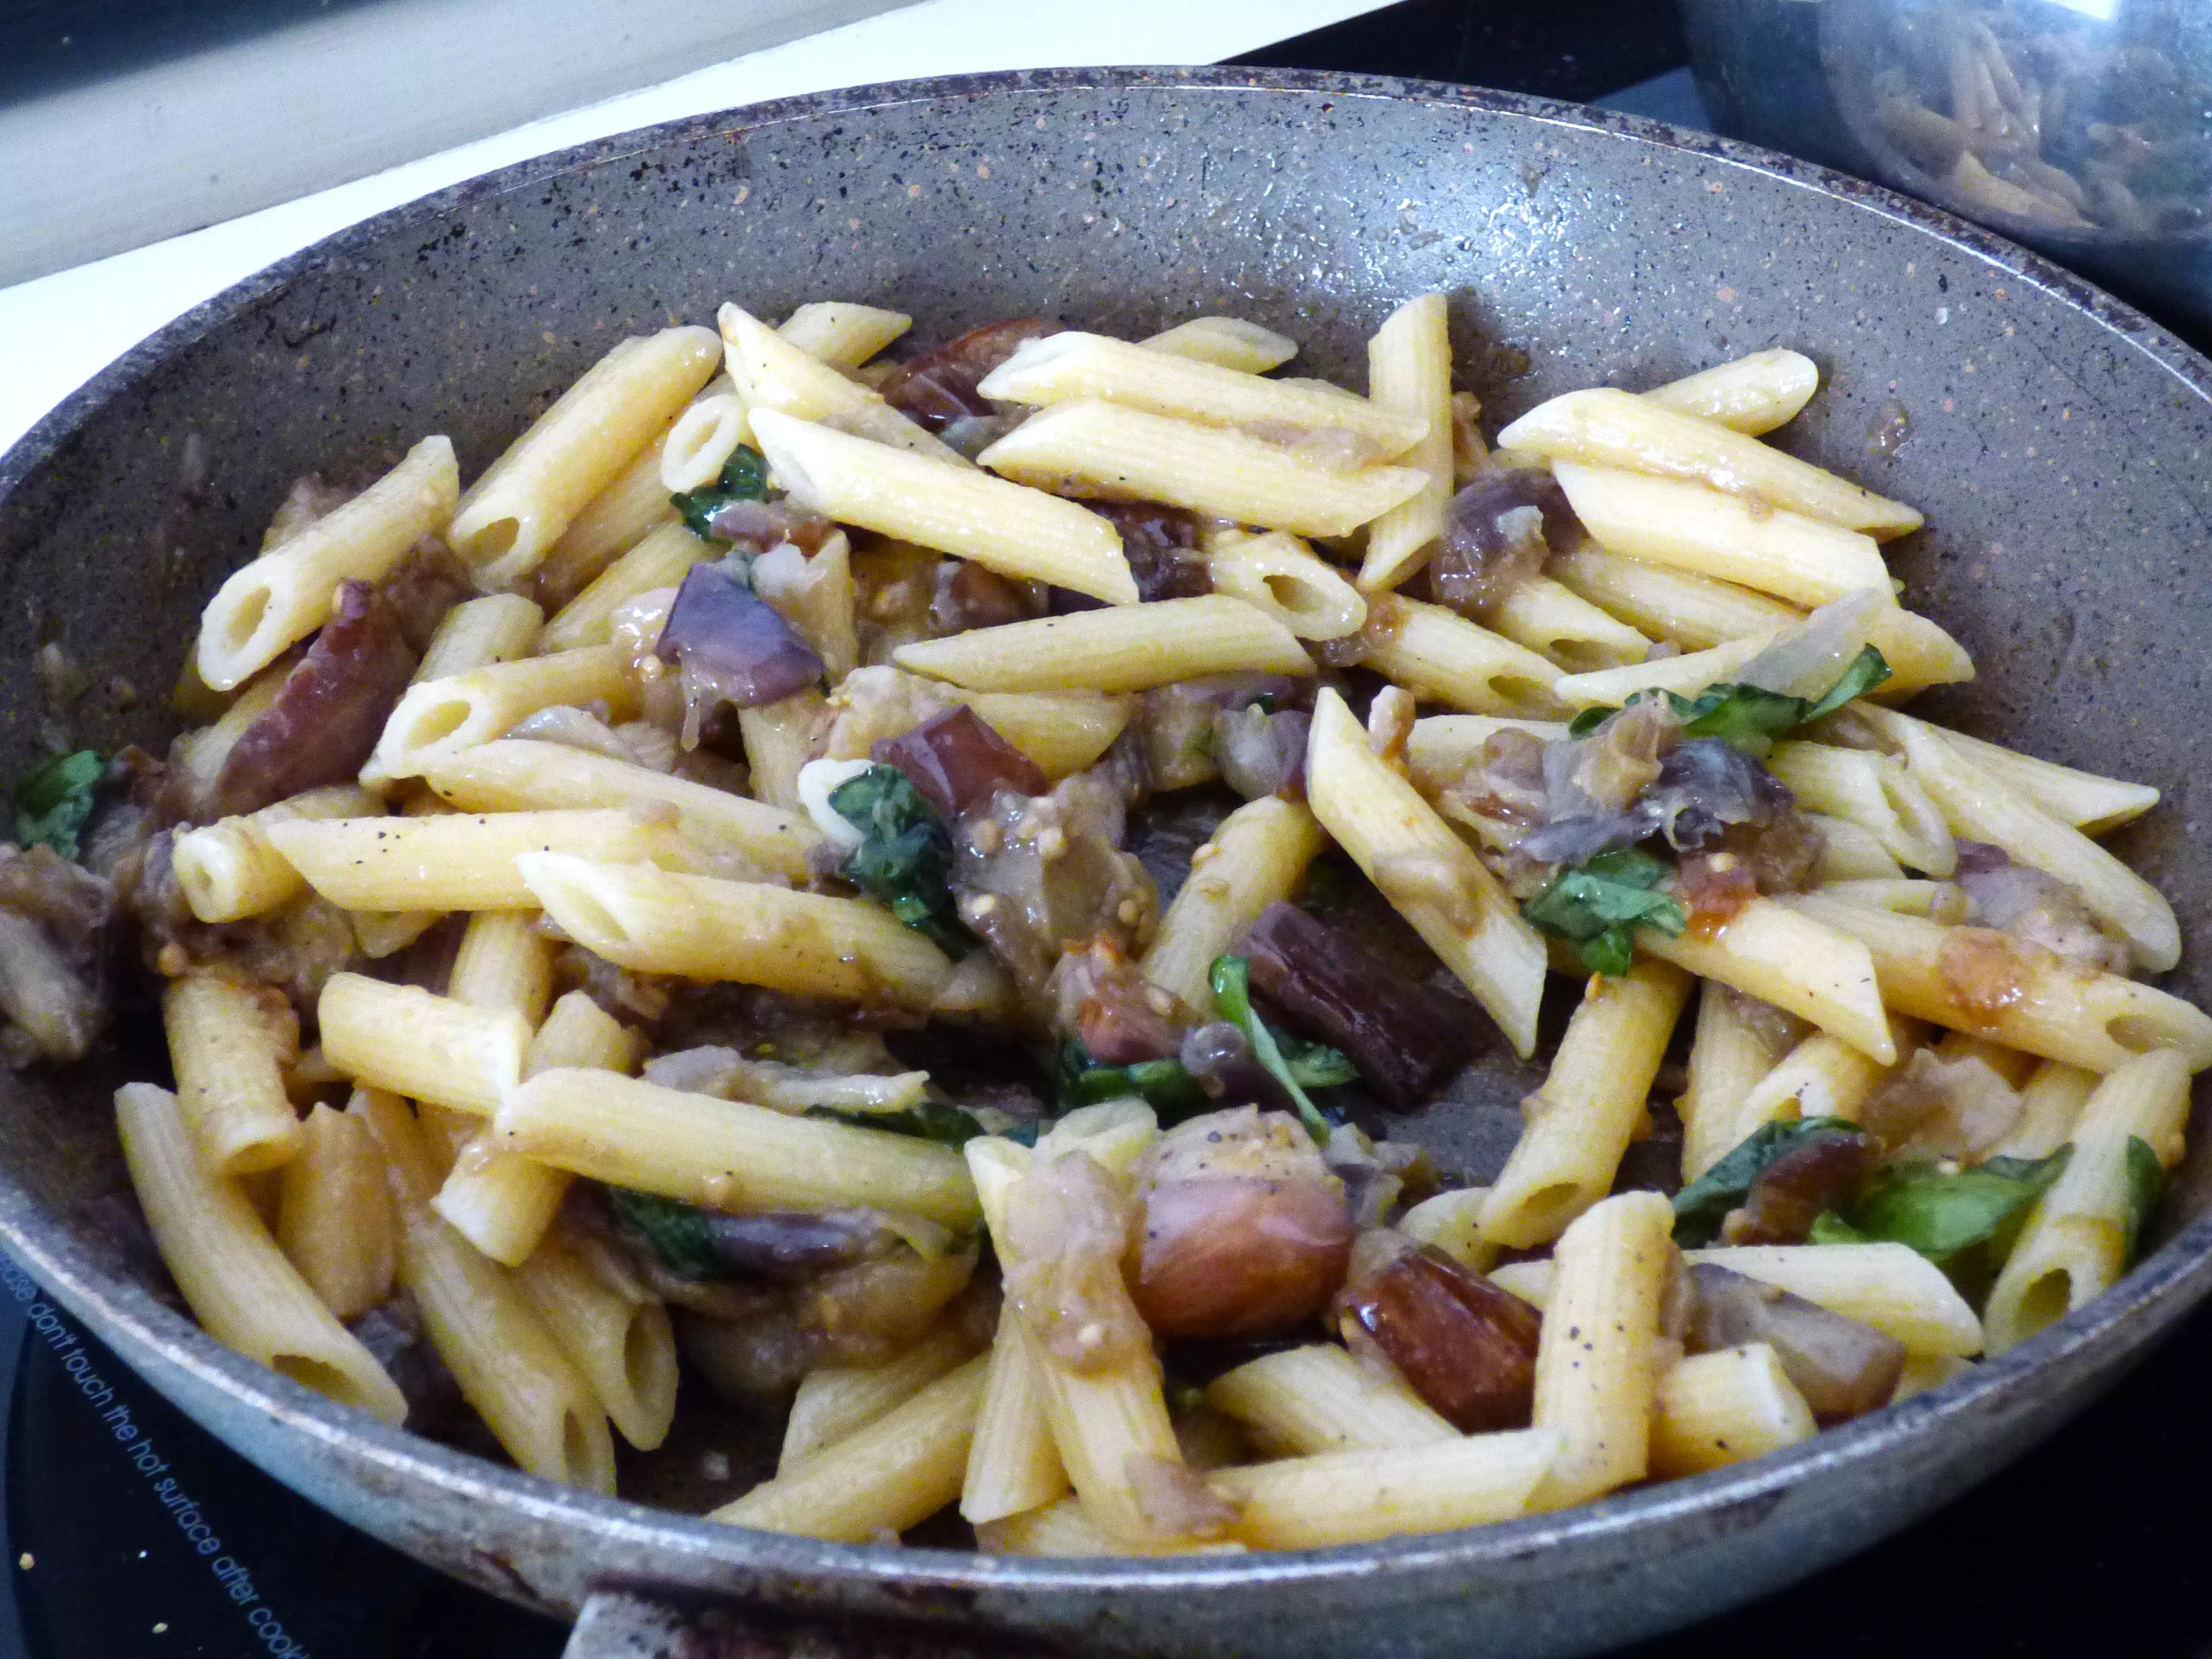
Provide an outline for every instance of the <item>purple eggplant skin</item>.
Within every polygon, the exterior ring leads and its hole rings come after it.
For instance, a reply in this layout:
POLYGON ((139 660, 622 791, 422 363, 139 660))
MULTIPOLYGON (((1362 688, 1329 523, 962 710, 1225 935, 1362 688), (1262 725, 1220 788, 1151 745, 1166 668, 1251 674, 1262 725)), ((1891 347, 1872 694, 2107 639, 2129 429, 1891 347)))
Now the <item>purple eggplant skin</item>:
POLYGON ((1472 1054, 1475 1030, 1467 1012, 1440 994, 1415 981, 1309 914, 1285 902, 1276 902, 1249 926, 1237 949, 1249 957, 1251 985, 1306 1034, 1345 1052, 1382 1102, 1399 1111, 1416 1108, 1472 1054))
POLYGON ((699 564, 687 573, 658 641, 655 653, 665 662, 681 665, 689 683, 714 691, 735 707, 748 708, 778 702, 817 684, 823 672, 823 663, 778 614, 748 587, 716 564, 699 564))

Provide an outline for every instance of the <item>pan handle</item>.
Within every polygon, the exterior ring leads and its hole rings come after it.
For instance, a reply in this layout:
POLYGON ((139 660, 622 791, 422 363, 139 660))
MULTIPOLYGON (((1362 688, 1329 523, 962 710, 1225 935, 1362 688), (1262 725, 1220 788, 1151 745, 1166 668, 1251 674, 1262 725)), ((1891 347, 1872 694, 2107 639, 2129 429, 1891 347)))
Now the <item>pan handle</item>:
POLYGON ((1061 1659, 1066 1651, 992 1633, 843 1616, 803 1617, 757 1605, 659 1588, 622 1587, 597 1589, 586 1600, 562 1659, 1061 1659))

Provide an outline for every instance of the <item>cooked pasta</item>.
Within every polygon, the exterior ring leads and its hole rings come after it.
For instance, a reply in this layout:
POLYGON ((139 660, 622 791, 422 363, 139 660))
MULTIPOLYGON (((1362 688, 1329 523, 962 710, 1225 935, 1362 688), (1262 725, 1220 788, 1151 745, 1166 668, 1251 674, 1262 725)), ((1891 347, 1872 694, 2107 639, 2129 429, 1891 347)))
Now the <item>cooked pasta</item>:
MULTIPOLYGON (((74 984, 60 919, 111 909, 154 977, 176 1091, 134 1083, 117 1097, 126 1163, 171 1276, 211 1336, 337 1399, 398 1421, 400 1389, 349 1332, 413 1310, 483 1428, 523 1470, 603 1493, 656 1459, 697 1456, 684 1417, 711 1390, 763 1434, 730 1450, 773 1477, 715 1492, 713 1521, 854 1543, 963 1526, 994 1553, 1156 1556, 1319 1547, 1486 1524, 1772 1455, 2025 1341, 2118 1283, 2152 1237, 2212 1017, 2142 978, 2175 964, 2185 930, 2151 884, 2094 839, 2157 807, 2158 789, 2030 757, 1897 707, 1975 672, 1966 649, 1892 579, 1883 545, 1921 515, 1765 441, 1820 390, 1809 357, 1765 349, 1640 393, 1596 386, 1550 398, 1486 441, 1454 361, 1455 301, 1427 292, 1389 312, 1367 343, 1367 393, 1280 371, 1300 343, 1243 318, 1205 314, 1139 341, 1010 318, 939 341, 902 311, 827 297, 757 316, 748 296, 610 349, 467 487, 441 436, 349 498, 305 480, 203 614, 166 774, 85 831, 96 868, 6 848, 0 895, 0 1056, 79 1057, 106 1009, 74 984), (1529 1066, 1510 1151, 1425 1150, 1419 1113, 1496 1089, 1469 1064, 1529 1066), (408 618, 366 653, 362 615, 408 618)), ((94 811, 130 760, 68 755, 25 796, 94 811)))

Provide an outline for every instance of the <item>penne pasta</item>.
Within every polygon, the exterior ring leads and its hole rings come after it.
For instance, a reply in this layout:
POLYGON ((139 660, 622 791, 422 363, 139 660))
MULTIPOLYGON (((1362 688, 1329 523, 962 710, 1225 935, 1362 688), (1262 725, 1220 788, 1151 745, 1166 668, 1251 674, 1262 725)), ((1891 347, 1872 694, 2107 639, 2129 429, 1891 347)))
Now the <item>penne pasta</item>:
POLYGON ((1731 582, 1810 608, 1872 586, 1887 586, 1889 575, 1878 545, 1869 536, 1790 510, 1784 501, 1765 507, 1698 482, 1567 460, 1555 461, 1553 472, 1593 539, 1608 553, 1731 582))
POLYGON ((1394 593, 1371 595, 1362 640, 1366 647, 1365 665, 1422 696, 1473 713, 1494 715, 1555 715, 1570 707, 1557 694, 1561 672, 1545 658, 1439 605, 1407 599, 1394 593))
POLYGON ((1792 605, 1747 587, 1688 570, 1609 551, 1591 541, 1548 559, 1545 571, 1567 589, 1650 637, 1694 653, 1741 639, 1771 636, 1801 621, 1802 613, 1792 605))
POLYGON ((441 799, 465 813, 631 809, 659 804, 675 808, 677 829, 685 838, 719 854, 747 860, 772 874, 795 880, 807 877, 809 852, 822 837, 801 815, 763 802, 623 761, 550 742, 508 738, 465 750, 428 768, 424 778, 441 799))
POLYGON ((1409 1391, 1331 1342, 1279 1350, 1228 1370, 1206 1388, 1205 1402, 1238 1421, 1258 1448, 1270 1457, 1294 1457, 1358 1449, 1387 1449, 1438 1446, 1462 1439, 1459 1431, 1409 1391))
POLYGON ((417 777, 462 751, 501 737, 530 714, 547 707, 604 704, 615 720, 627 719, 636 710, 637 690, 626 653, 610 644, 498 664, 412 686, 396 706, 380 739, 372 763, 388 779, 417 777))
MULTIPOLYGON (((1100 399, 1116 405, 1217 427, 1267 427, 1307 432, 1337 430, 1356 434, 1372 444, 1375 459, 1389 459, 1413 447, 1430 428, 1429 414, 1287 380, 1277 380, 1094 333, 1066 329, 1025 343, 979 382, 980 395, 994 400, 1047 408, 1079 399, 1100 399)), ((1444 351, 1448 396, 1449 351, 1444 351)))
POLYGON ((586 1381, 606 1416, 629 1444, 643 1451, 662 1444, 673 1421, 679 1380, 673 1330, 665 1305, 630 1286, 618 1286, 594 1269, 585 1254, 556 1235, 544 1238, 514 1271, 513 1281, 536 1312, 553 1341, 586 1381))
POLYGON ((1426 475, 1413 468, 1383 465, 1336 471, 1264 439, 1090 398, 1079 398, 1042 411, 994 443, 978 458, 980 465, 1017 482, 1054 491, 1156 501, 1246 524, 1308 536, 1344 536, 1417 494, 1426 475))
MULTIPOLYGON (((1089 1520, 1120 1544, 1149 1549, 1186 1536, 1149 1510, 1133 1467, 1141 1462, 1181 1468, 1184 1462, 1166 1410, 1158 1363, 1149 1350, 1079 1371, 1036 1342, 1046 1419, 1064 1470, 1089 1520)), ((1014 1248, 1004 1222, 1008 1194, 1034 1166, 1030 1151, 994 1136, 968 1140, 963 1150, 994 1249, 1004 1266, 1014 1248)), ((1037 1158, 1051 1158, 1071 1147, 1072 1134, 1057 1146, 1039 1146, 1037 1158)), ((1001 1318, 1023 1316, 1011 1304, 1001 1318)))
POLYGON ((687 493, 716 483, 734 451, 751 435, 744 401, 734 390, 699 397, 681 411, 660 442, 660 481, 672 494, 687 493))
POLYGON ((1644 664, 1654 641, 1549 577, 1539 574, 1517 585, 1497 606, 1492 619, 1497 633, 1539 654, 1567 673, 1644 664))
POLYGON ((1359 586, 1369 592, 1392 589, 1413 572, 1443 536, 1453 486, 1451 391, 1452 363, 1446 295, 1433 292, 1416 296, 1398 307, 1369 341, 1369 390, 1375 404, 1426 427, 1405 456, 1407 464, 1424 472, 1425 480, 1414 495, 1387 512, 1371 526, 1359 574, 1359 586))
POLYGON ((2001 846, 2014 862, 2035 868, 2072 887, 2101 924, 2126 940, 2138 969, 2163 973, 2180 959, 2180 932, 2172 908, 2150 884, 2075 828, 2045 813, 1990 769, 1948 741, 1937 727, 1889 711, 1870 708, 1863 715, 1879 734, 1901 748, 1908 772, 1923 786, 1951 836, 2001 846))
POLYGON ((1212 996, 1208 977, 1211 964, 1268 905, 1291 898, 1327 840, 1310 810, 1298 803, 1270 796, 1243 805, 1223 821, 1208 842, 1193 853, 1189 875, 1166 910, 1141 963, 1145 978, 1194 1009, 1210 1008, 1212 996))
POLYGON ((1594 388, 1555 397, 1499 432, 1499 449, 1688 481, 1730 495, 1750 510, 1784 512, 1886 539, 1921 527, 1921 514, 1725 427, 1613 388, 1594 388))
POLYGON ((161 1256, 196 1319, 216 1340, 310 1389, 397 1425, 408 1413, 405 1398, 366 1347, 344 1328, 279 1250, 236 1180, 216 1174, 201 1160, 174 1096, 149 1085, 131 1083, 116 1093, 117 1126, 131 1179, 161 1256))
POLYGON ((1663 1196, 1632 1191, 1603 1200, 1567 1226, 1553 1254, 1557 1278, 1547 1307, 1536 1360, 1534 1425, 1559 1434, 1559 1448, 1528 1505, 1542 1510, 1578 1503, 1646 1476, 1657 1379, 1655 1370, 1662 1303, 1680 1262, 1671 1239, 1673 1210, 1663 1196))
POLYGON ((1218 539, 1207 553, 1207 569, 1215 592, 1228 594, 1267 613, 1297 638, 1321 641, 1341 639, 1359 632, 1368 616, 1367 601, 1340 571, 1316 557, 1304 543, 1283 532, 1218 539))
POLYGON ((413 683, 421 684, 517 659, 531 654, 540 641, 544 615, 537 603, 515 593, 490 594, 455 605, 441 619, 413 677, 413 683))
POLYGON ((268 838, 270 825, 295 819, 314 820, 367 816, 381 811, 381 801, 358 786, 334 786, 293 796, 247 816, 227 817, 204 828, 179 830, 172 846, 172 864, 178 884, 197 920, 211 923, 235 921, 269 912, 304 892, 307 884, 268 838))
POLYGON ((1255 374, 1264 374, 1293 359, 1298 351, 1294 341, 1249 320, 1226 316, 1200 316, 1147 337, 1139 343, 1149 349, 1255 374))
POLYGON ((285 1256, 336 1319, 346 1322, 364 1314, 390 1295, 395 1268, 397 1222, 383 1176, 380 1154, 362 1121, 319 1103, 310 1109, 303 1122, 300 1152, 282 1170, 275 1237, 285 1256))
POLYGON ((428 1206, 440 1174, 428 1138, 395 1096, 364 1089, 349 1109, 363 1121, 382 1150, 386 1182, 399 1217, 398 1278, 417 1304, 433 1349, 504 1449, 525 1471, 569 1486, 611 1495, 615 1483, 613 1449, 605 1413, 586 1379, 567 1358, 528 1298, 505 1270, 479 1255, 428 1206))
POLYGON ((777 480, 797 499, 841 522, 965 559, 1010 578, 1046 581, 1115 605, 1133 605, 1139 596, 1115 525, 1075 503, 927 455, 909 455, 808 422, 762 409, 753 415, 756 434, 777 480))
POLYGON ((1650 1458, 1653 1473, 1668 1479, 1703 1473, 1758 1457, 1811 1437, 1818 1430, 1812 1413, 1768 1343, 1755 1343, 1686 1358, 1671 1368, 1660 1381, 1651 1434, 1650 1458))
POLYGON ((1647 1097, 1689 990, 1689 976, 1668 963, 1644 959, 1618 978, 1592 975, 1541 1086, 1521 1102, 1524 1127, 1507 1163, 1492 1186, 1481 1215, 1481 1237, 1492 1244, 1522 1249, 1552 1241, 1610 1190, 1620 1160, 1645 1114, 1647 1097))
MULTIPOLYGON (((1685 1179, 1694 1180, 1765 1124, 1828 1116, 1856 1122, 1865 1103, 1893 1070, 1832 1036, 1817 1032, 1799 1043, 1747 1091, 1735 1111, 1700 1117, 1698 1131, 1686 1137, 1684 1159, 1685 1179)), ((1915 1030, 1909 1022, 1892 1022, 1899 1054, 1905 1055, 1914 1044, 1915 1030)))
POLYGON ((818 361, 843 368, 856 368, 872 359, 908 331, 912 319, 906 313, 859 303, 839 301, 815 301, 799 305, 775 331, 784 340, 818 361))
POLYGON ((324 1057, 337 1072, 362 1085, 481 1115, 491 1114, 519 1080, 532 1033, 527 1023, 512 1009, 483 1010, 410 986, 397 985, 342 972, 327 980, 319 998, 318 1014, 324 1057))
POLYGON ((700 327, 678 327, 623 341, 587 370, 470 487, 453 514, 448 539, 488 592, 534 572, 578 514, 622 474, 714 374, 721 352, 714 333, 700 327))
POLYGON ((1769 768, 1807 808, 1864 827, 1901 866, 1940 878, 1948 878, 1956 870, 1956 853, 1946 820, 1916 775, 1892 757, 1869 750, 1845 749, 1808 741, 1779 744, 1769 759, 1769 768))
POLYGON ((978 1345, 955 1322, 944 1322, 901 1354, 877 1365, 825 1365, 809 1371, 799 1385, 787 1422, 777 1469, 778 1475, 787 1475, 881 1419, 932 1383, 975 1358, 978 1345))
POLYGON ((1665 384, 1641 394, 1644 400, 1676 413, 1717 422, 1739 433, 1757 436, 1784 425, 1799 413, 1819 387, 1819 368, 1810 358, 1793 350, 1770 348, 1665 384))
POLYGON ((734 981, 797 994, 881 1002, 927 1010, 951 977, 952 963, 935 945, 879 907, 861 901, 661 870, 648 865, 608 865, 566 853, 522 854, 515 862, 530 891, 566 934, 597 954, 635 971, 678 975, 701 981, 734 981))
POLYGON ((1128 693, 1214 673, 1248 670, 1305 677, 1316 670, 1295 635, 1267 614, 1237 599, 1218 594, 1016 622, 900 647, 893 657, 899 667, 975 691, 1047 692, 1076 690, 1128 693))
MULTIPOLYGON (((682 411, 572 519, 531 578, 532 594, 550 611, 564 607, 623 554, 660 526, 677 520, 678 511, 660 475, 666 438, 682 411)), ((726 377, 717 377, 706 390, 728 386, 726 377)))
MULTIPOLYGON (((1831 902, 1816 910, 1809 904, 1759 897, 1710 933, 1693 929, 1674 938, 1646 928, 1637 934, 1638 948, 1808 1021, 1885 1066, 1899 1058, 1883 1001, 1891 993, 1886 974, 1878 984, 1875 961, 1863 936, 1837 921, 1832 911, 1852 908, 1831 902)), ((1909 1006, 1902 1011, 1929 1018, 1909 1006)))
POLYGON ((1990 1352, 2000 1354, 2046 1328, 2118 1283, 2140 1240, 2136 1233, 2149 1218, 2137 1208, 2138 1161, 2154 1162, 2161 1173, 2179 1161, 2190 1104, 2190 1063, 2172 1050, 2142 1054, 2108 1073, 2092 1093, 2069 1134, 2073 1152, 2059 1177, 2036 1201, 1989 1296, 1984 1319, 1990 1352))
POLYGON ((2180 1051, 2194 1071, 2212 1064, 2212 1016, 2154 988, 2086 967, 1993 929, 1957 927, 1850 904, 1815 893, 1779 902, 1802 917, 1854 938, 1868 948, 1885 998, 1897 1011, 1950 1029, 1966 1030, 2011 1048, 2105 1074, 2148 1049, 2172 1048, 2180 1051))
POLYGON ((1325 689, 1316 703, 1307 762, 1309 805, 1319 823, 1476 997, 1522 1055, 1532 1054, 1547 957, 1543 942, 1478 859, 1407 781, 1369 750, 1364 731, 1337 692, 1325 689))
POLYGON ((1364 1449, 1237 1467, 1215 1472, 1211 1482, 1238 1508, 1232 1535, 1250 1547, 1279 1549, 1320 1548, 1395 1535, 1442 1532, 1508 1519, 1536 1507, 1563 1451, 1564 1435, 1540 1425, 1531 1429, 1458 1437, 1449 1443, 1397 1449, 1364 1449))
POLYGON ((753 418, 756 436, 764 436, 761 414, 817 423, 864 441, 934 459, 958 470, 969 469, 968 460, 888 404, 878 393, 817 359, 735 305, 725 304, 717 314, 731 376, 753 418))
MULTIPOLYGON (((488 1128, 480 1130, 460 1150, 434 1201, 434 1207, 483 1255, 514 1267, 526 1261, 550 1229, 572 1180, 568 1172, 524 1156, 501 1151, 488 1128)), ((531 1041, 525 1063, 525 1076, 561 1067, 595 1068, 627 1074, 635 1072, 642 1056, 643 1039, 604 1012, 582 991, 571 991, 560 999, 531 1041)))
POLYGON ((708 1519, 728 1524, 848 1542, 863 1542, 914 1525, 957 1498, 986 1381, 987 1358, 978 1357, 927 1386, 883 1417, 810 1460, 708 1514, 708 1519))
POLYGON ((553 810, 477 814, 451 813, 416 818, 352 818, 279 823, 269 831, 272 843, 316 891, 344 908, 357 910, 496 911, 535 908, 541 902, 520 873, 518 859, 531 853, 584 854, 610 861, 684 863, 687 846, 672 823, 652 822, 645 811, 553 810))
POLYGON ((962 1516, 981 1528, 1056 1504, 1071 1489, 1050 1426, 1045 1358, 1024 1322, 1008 1309, 1002 1309, 990 1354, 986 1385, 965 1472, 959 1507, 962 1516))
POLYGON ((1857 1320, 1898 1340, 1912 1353, 1970 1357, 1983 1351, 1982 1322, 1941 1269, 1905 1245, 1892 1243, 1818 1245, 1724 1247, 1685 1252, 1684 1260, 1690 1264, 1711 1263, 1781 1288, 1836 1313, 1857 1320))
POLYGON ((2103 835, 2140 817, 2158 803, 2161 793, 2152 786, 2112 779, 2066 767, 1949 729, 1933 727, 1948 744, 2002 780, 2045 813, 2090 836, 2103 835))
POLYGON ((1990 1149, 1991 1154, 2033 1159, 2046 1157, 2069 1140, 2083 1108, 2101 1079, 2099 1073, 2056 1061, 2039 1062, 2021 1087, 2021 1113, 2013 1130, 1990 1149))
POLYGON ((605 1071, 560 1068, 538 1073, 507 1094, 494 1121, 499 1151, 517 1152, 593 1179, 722 1210, 816 1209, 850 1205, 913 1213, 951 1229, 972 1229, 979 1217, 973 1188, 958 1152, 918 1139, 668 1089, 605 1071))
POLYGON ((170 981, 162 999, 162 1018, 177 1088, 175 1099, 200 1153, 221 1176, 246 1176, 277 1168, 299 1154, 303 1133, 285 1091, 281 1068, 297 1050, 297 1030, 290 1010, 277 994, 208 975, 192 975, 170 981))
POLYGON ((1771 1022, 1758 1018, 1758 1004, 1716 981, 1702 986, 1687 1067, 1686 1089, 1674 1103, 1685 1131, 1681 1175, 1686 1183, 1692 1182, 1742 1139, 1735 1131, 1751 1092, 1783 1058, 1767 1028, 1771 1022))
POLYGON ((537 645, 540 653, 560 653, 611 643, 615 611, 647 592, 659 588, 679 586, 692 565, 717 558, 719 550, 673 520, 654 528, 616 559, 547 622, 537 645))
POLYGON ((422 439, 398 465, 371 486, 228 577, 204 612, 195 659, 200 679, 215 691, 232 691, 329 620, 338 586, 348 579, 374 583, 403 560, 422 538, 443 532, 455 515, 459 477, 452 443, 441 436, 422 439))

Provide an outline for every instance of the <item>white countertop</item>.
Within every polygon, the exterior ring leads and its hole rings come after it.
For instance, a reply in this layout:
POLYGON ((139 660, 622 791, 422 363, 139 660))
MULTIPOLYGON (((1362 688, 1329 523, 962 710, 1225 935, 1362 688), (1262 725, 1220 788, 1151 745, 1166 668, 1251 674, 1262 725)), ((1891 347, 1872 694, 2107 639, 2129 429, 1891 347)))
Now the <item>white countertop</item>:
POLYGON ((52 405, 112 359, 179 314, 266 264, 352 223, 450 185, 550 151, 629 130, 764 100, 889 80, 1006 69, 1217 62, 1374 9, 1381 0, 1116 0, 1113 5, 1079 6, 1048 0, 923 0, 922 3, 701 70, 672 81, 545 118, 326 191, 0 291, 0 450, 15 442, 52 405))

